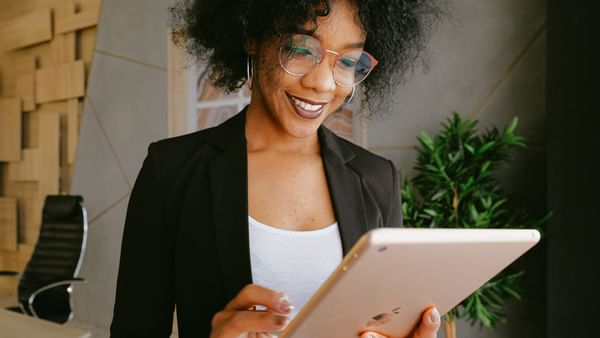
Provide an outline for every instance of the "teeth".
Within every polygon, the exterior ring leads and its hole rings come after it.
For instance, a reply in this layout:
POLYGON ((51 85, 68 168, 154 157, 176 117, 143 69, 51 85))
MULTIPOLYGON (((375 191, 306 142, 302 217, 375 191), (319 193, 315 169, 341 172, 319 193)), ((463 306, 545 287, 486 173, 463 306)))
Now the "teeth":
POLYGON ((315 112, 323 108, 324 105, 323 104, 319 105, 313 105, 306 102, 300 100, 294 97, 292 97, 292 99, 296 105, 297 105, 301 108, 306 111, 313 112, 315 112))

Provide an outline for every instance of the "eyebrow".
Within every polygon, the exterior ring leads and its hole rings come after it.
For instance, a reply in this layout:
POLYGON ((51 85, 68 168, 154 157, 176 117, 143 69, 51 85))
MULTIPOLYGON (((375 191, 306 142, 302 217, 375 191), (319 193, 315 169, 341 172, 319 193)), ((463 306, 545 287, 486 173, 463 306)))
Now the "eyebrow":
MULTIPOLYGON (((365 44, 365 42, 357 42, 355 43, 351 43, 346 45, 341 49, 360 48, 364 48, 365 44)), ((302 29, 304 30, 300 30, 300 33, 307 35, 309 35, 321 41, 321 39, 319 35, 313 30, 306 30, 302 29)))

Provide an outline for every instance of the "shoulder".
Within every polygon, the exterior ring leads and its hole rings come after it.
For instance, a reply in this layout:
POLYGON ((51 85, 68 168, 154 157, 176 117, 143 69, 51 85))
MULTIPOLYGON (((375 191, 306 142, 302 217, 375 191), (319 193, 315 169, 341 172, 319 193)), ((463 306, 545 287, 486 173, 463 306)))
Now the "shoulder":
POLYGON ((393 179, 396 169, 393 163, 388 159, 372 152, 371 151, 338 136, 335 136, 337 142, 343 147, 349 150, 349 151, 355 155, 349 160, 347 164, 364 178, 368 180, 371 179, 380 180, 393 179))

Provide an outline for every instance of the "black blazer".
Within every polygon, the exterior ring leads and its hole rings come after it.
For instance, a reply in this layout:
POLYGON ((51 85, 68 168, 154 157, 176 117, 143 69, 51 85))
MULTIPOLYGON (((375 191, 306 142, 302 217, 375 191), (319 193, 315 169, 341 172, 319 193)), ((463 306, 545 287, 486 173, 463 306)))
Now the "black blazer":
MULTIPOLYGON (((245 133, 245 110, 219 126, 191 134, 164 140, 151 144, 130 196, 123 237, 113 320, 111 326, 111 337, 169 337, 171 332, 174 306, 176 303, 179 335, 183 338, 209 337, 211 317, 223 308, 243 286, 252 282, 248 238, 247 159, 245 133)), ((340 138, 322 125, 318 131, 321 152, 336 218, 339 225, 344 253, 348 252, 361 235, 371 228, 401 225, 400 193, 396 170, 391 162, 340 138)))

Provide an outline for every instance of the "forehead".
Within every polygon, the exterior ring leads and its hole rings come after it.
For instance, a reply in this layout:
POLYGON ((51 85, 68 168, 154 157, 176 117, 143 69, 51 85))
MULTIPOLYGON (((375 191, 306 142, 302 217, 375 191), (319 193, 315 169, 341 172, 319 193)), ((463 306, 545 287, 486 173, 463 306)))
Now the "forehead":
POLYGON ((364 43, 366 37, 358 21, 357 9, 356 5, 347 0, 332 1, 329 15, 317 18, 316 23, 318 29, 314 30, 315 24, 311 22, 306 24, 304 28, 309 31, 325 45, 329 48, 336 49, 340 49, 364 43))

